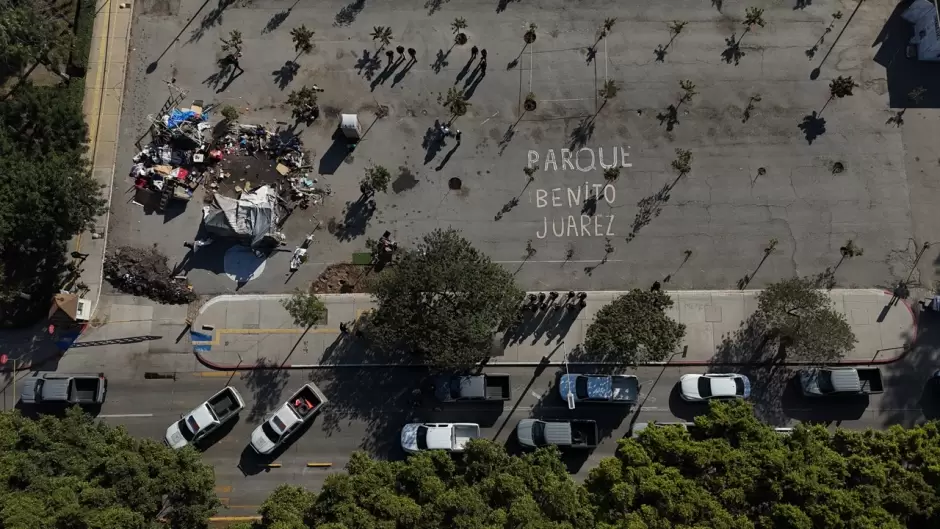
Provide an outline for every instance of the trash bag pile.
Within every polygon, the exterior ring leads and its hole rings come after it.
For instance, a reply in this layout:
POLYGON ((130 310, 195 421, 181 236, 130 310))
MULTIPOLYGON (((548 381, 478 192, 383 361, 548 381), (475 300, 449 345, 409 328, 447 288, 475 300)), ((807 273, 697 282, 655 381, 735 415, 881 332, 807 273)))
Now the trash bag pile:
POLYGON ((143 296, 163 304, 189 304, 197 298, 187 281, 174 279, 166 257, 154 248, 144 249, 123 246, 106 255, 104 263, 104 277, 111 285, 123 292, 139 296, 143 296))

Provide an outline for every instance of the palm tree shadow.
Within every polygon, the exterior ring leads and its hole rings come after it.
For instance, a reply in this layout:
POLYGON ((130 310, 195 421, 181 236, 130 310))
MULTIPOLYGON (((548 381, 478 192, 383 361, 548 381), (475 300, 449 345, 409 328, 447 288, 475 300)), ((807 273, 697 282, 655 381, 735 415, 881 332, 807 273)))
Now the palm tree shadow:
POLYGON ((292 81, 295 77, 299 70, 299 64, 293 61, 286 61, 279 69, 272 72, 275 82, 280 90, 284 90, 292 81))
POLYGON ((585 116, 571 132, 569 138, 570 139, 569 146, 570 149, 574 149, 584 147, 591 138, 595 130, 595 126, 593 116, 585 116))
POLYGON ((814 140, 827 131, 825 127, 826 122, 815 110, 812 113, 805 116, 800 124, 798 124, 798 128, 802 131, 808 143, 812 144, 814 140))
POLYGON ((263 29, 262 34, 270 33, 274 31, 288 18, 291 13, 291 9, 288 9, 274 14, 263 29))
POLYGON ((211 28, 222 23, 222 17, 224 10, 233 4, 235 0, 218 0, 218 5, 214 8, 203 17, 198 27, 194 29, 187 43, 193 43, 199 41, 206 33, 211 28))
POLYGON ((740 47, 740 41, 736 39, 735 33, 732 36, 726 39, 726 48, 721 53, 721 58, 728 64, 734 64, 736 67, 745 54, 740 47))
POLYGON ((363 55, 358 60, 355 66, 359 73, 364 76, 366 80, 371 81, 381 66, 381 60, 378 53, 373 54, 367 50, 363 50, 363 55))

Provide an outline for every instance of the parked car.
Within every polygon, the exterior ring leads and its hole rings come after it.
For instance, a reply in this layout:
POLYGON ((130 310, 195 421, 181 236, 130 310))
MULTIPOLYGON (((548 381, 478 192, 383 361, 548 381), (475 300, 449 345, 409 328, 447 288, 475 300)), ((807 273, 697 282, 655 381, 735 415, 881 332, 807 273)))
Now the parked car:
POLYGON ((459 376, 443 375, 438 377, 434 380, 435 390, 435 397, 442 402, 468 402, 491 401, 506 401, 511 399, 511 383, 509 374, 480 374, 482 375, 459 376))
POLYGON ((534 448, 552 445, 558 446, 563 449, 569 448, 574 449, 591 449, 597 446, 599 435, 596 422, 592 420, 551 420, 523 419, 518 424, 516 430, 517 438, 521 446, 528 448, 534 448))
POLYGON ((882 393, 884 388, 880 369, 876 367, 870 368, 840 367, 838 368, 817 368, 800 370, 798 375, 803 395, 810 397, 858 395, 864 395, 882 393))
POLYGON ((182 415, 180 420, 173 423, 167 428, 164 441, 171 448, 178 449, 198 442, 223 425, 236 417, 245 405, 242 398, 235 388, 227 386, 187 414, 182 415))
POLYGON ((262 455, 270 454, 304 424, 312 419, 328 400, 314 383, 308 383, 295 392, 277 411, 267 416, 263 423, 252 432, 250 439, 250 445, 255 452, 262 455))
POLYGON ((23 404, 70 404, 87 405, 102 404, 105 400, 107 389, 107 380, 103 374, 92 375, 64 374, 53 372, 38 372, 23 379, 20 394, 20 399, 23 404))
POLYGON ((713 399, 746 398, 750 397, 751 385, 748 377, 740 374, 709 374, 687 374, 682 376, 679 381, 680 396, 683 400, 691 402, 700 402, 713 399))
POLYGON ((415 453, 426 450, 443 450, 451 452, 463 452, 469 440, 481 438, 480 425, 473 423, 412 423, 404 426, 401 433, 401 443, 403 450, 409 453, 415 453))
POLYGON ((558 385, 560 397, 565 401, 571 393, 575 402, 594 402, 601 403, 634 404, 638 402, 640 385, 636 376, 630 375, 576 374, 566 374, 561 376, 558 385))

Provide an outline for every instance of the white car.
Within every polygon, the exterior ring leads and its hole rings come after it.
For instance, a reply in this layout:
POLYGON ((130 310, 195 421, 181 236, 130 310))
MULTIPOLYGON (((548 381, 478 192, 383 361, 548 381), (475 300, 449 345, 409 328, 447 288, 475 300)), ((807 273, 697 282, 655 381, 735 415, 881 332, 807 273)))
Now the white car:
POLYGON ((401 435, 401 443, 403 450, 409 453, 415 453, 426 450, 443 450, 451 452, 462 452, 470 440, 480 438, 480 425, 473 423, 412 423, 404 426, 401 435))
POLYGON ((750 381, 746 376, 739 374, 710 374, 687 374, 682 376, 679 381, 680 396, 683 400, 691 402, 700 402, 712 399, 749 398, 751 388, 750 381))

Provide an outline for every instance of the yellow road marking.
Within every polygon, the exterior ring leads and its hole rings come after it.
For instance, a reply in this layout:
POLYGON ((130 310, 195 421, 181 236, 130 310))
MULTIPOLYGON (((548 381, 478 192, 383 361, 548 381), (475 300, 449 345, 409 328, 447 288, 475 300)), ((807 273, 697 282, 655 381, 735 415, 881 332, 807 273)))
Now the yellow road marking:
POLYGON ((269 468, 281 468, 283 464, 279 463, 270 463, 266 465, 263 465, 269 468))
POLYGON ((222 505, 226 507, 228 507, 230 501, 228 497, 224 498, 220 497, 219 500, 222 505))
POLYGON ((216 486, 213 490, 217 493, 227 493, 231 492, 232 488, 232 486, 216 486))
MULTIPOLYGON (((192 345, 219 345, 221 342, 221 337, 225 334, 248 335, 283 334, 289 335, 304 334, 304 329, 295 328, 287 329, 282 328, 280 329, 218 329, 214 331, 213 339, 208 341, 193 341, 192 345)), ((307 334, 338 334, 340 329, 328 328, 318 328, 306 331, 307 334)))
POLYGON ((328 462, 308 462, 306 465, 307 467, 316 468, 328 467, 332 467, 332 463, 328 462))

